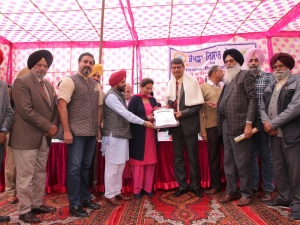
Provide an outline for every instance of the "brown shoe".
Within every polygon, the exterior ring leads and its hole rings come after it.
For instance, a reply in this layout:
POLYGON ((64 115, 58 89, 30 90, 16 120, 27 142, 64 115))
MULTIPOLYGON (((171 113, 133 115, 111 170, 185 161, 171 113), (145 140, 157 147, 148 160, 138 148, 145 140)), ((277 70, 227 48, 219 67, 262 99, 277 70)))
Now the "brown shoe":
POLYGON ((124 195, 120 193, 119 195, 115 196, 117 199, 121 201, 121 200, 126 201, 132 200, 130 199, 132 198, 128 196, 124 196, 124 195))
POLYGON ((249 205, 252 201, 252 198, 251 197, 249 198, 242 196, 239 200, 237 204, 237 205, 241 207, 241 206, 245 206, 249 205))
POLYGON ((18 200, 15 196, 9 196, 7 200, 7 203, 11 204, 15 204, 19 201, 18 200))
POLYGON ((111 198, 105 198, 108 203, 115 206, 119 206, 122 205, 122 202, 115 197, 111 198))
POLYGON ((213 195, 219 192, 219 190, 218 189, 214 189, 212 188, 208 190, 203 191, 208 195, 213 195))
POLYGON ((234 200, 236 200, 240 198, 240 195, 225 195, 220 198, 218 200, 219 203, 228 203, 234 200))
POLYGON ((263 192, 261 197, 261 201, 263 202, 270 201, 272 200, 272 192, 264 191, 263 192))

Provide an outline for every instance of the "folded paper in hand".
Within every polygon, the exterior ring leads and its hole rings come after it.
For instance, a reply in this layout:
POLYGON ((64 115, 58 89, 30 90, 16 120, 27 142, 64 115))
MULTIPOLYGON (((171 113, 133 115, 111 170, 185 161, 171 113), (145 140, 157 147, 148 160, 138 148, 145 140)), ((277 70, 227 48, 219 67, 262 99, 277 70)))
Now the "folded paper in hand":
MULTIPOLYGON (((235 138, 234 137, 235 142, 238 142, 244 139, 244 137, 245 139, 244 134, 242 134, 240 135, 235 138)), ((253 128, 252 130, 252 134, 256 133, 257 132, 258 132, 257 128, 253 128)))

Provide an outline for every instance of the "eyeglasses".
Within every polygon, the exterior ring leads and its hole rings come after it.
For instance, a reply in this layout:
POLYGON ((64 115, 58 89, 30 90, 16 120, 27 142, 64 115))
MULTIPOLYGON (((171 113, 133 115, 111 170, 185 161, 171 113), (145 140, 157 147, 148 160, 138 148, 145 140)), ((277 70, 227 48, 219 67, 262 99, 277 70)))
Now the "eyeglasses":
POLYGON ((277 66, 273 66, 272 70, 273 69, 274 70, 278 70, 276 69, 280 70, 284 68, 286 66, 282 64, 281 64, 277 66))
POLYGON ((177 70, 175 69, 179 70, 183 68, 183 66, 172 66, 172 68, 171 66, 172 70, 177 70))
POLYGON ((235 59, 229 59, 231 60, 227 60, 223 63, 225 63, 225 65, 229 63, 234 63, 235 61, 235 59))

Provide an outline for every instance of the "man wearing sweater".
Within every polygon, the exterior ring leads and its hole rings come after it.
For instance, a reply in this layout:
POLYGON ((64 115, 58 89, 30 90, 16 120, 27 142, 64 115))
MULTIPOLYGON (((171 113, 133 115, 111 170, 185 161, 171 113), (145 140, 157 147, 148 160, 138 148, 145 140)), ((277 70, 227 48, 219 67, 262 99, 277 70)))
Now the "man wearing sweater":
POLYGON ((222 80, 224 75, 223 70, 219 66, 215 65, 210 68, 208 74, 209 80, 205 83, 200 86, 204 99, 207 104, 204 104, 200 112, 200 127, 201 135, 204 141, 208 142, 208 154, 209 158, 211 189, 205 191, 206 194, 211 195, 217 193, 219 190, 221 185, 220 164, 220 145, 222 142, 222 136, 218 134, 217 123, 217 108, 208 106, 211 104, 215 104, 217 103, 222 90, 219 84, 222 80))

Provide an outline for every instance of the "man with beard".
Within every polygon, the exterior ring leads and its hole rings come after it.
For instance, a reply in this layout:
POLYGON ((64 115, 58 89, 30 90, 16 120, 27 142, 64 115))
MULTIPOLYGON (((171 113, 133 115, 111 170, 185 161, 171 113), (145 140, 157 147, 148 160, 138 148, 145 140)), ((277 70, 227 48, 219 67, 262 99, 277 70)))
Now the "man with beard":
POLYGON ((78 61, 78 73, 72 76, 64 78, 59 87, 58 102, 58 109, 62 126, 64 132, 63 136, 68 148, 67 185, 68 190, 69 208, 70 213, 75 217, 87 217, 88 215, 87 211, 82 208, 95 209, 100 209, 99 205, 94 203, 91 199, 91 194, 89 188, 89 172, 96 143, 100 138, 100 128, 102 117, 102 93, 98 82, 89 77, 95 63, 93 55, 91 53, 85 52, 80 55, 78 61))
POLYGON ((270 148, 270 138, 268 134, 264 131, 263 125, 261 121, 259 110, 262 97, 264 91, 271 81, 275 80, 274 76, 270 73, 267 73, 261 70, 261 66, 263 65, 265 57, 261 49, 254 48, 247 51, 245 55, 245 60, 250 70, 254 73, 256 89, 257 103, 258 108, 256 125, 258 132, 253 136, 252 149, 251 159, 252 179, 252 183, 251 187, 253 192, 257 192, 260 179, 260 175, 258 163, 258 153, 260 156, 262 167, 262 186, 263 192, 261 196, 261 201, 267 201, 272 199, 272 193, 274 190, 274 182, 273 167, 272 154, 270 148))
POLYGON ((102 129, 102 152, 105 157, 105 195, 106 201, 112 205, 117 206, 123 205, 122 204, 121 200, 128 201, 132 198, 123 195, 121 192, 122 186, 122 176, 126 161, 129 160, 129 139, 132 138, 130 130, 130 123, 138 124, 150 128, 154 129, 153 123, 145 121, 127 110, 124 94, 123 94, 126 84, 126 71, 122 70, 112 74, 109 79, 109 84, 111 87, 104 98, 103 107, 103 121, 104 125, 102 129))
POLYGON ((300 115, 299 111, 300 107, 300 76, 291 74, 290 72, 293 68, 295 64, 295 60, 290 54, 284 53, 277 53, 271 58, 270 63, 276 80, 270 83, 270 85, 264 91, 260 110, 262 123, 263 122, 265 131, 271 136, 271 141, 273 161, 274 174, 276 182, 276 187, 278 194, 274 199, 266 202, 267 206, 278 207, 291 207, 292 211, 290 215, 290 219, 300 220, 300 165, 299 161, 300 155, 300 115))
POLYGON ((14 103, 14 108, 15 112, 14 116, 12 132, 10 138, 9 144, 13 151, 15 160, 17 175, 16 174, 17 193, 19 201, 19 219, 27 223, 35 223, 41 221, 34 215, 36 214, 53 212, 56 208, 43 205, 42 199, 45 193, 46 175, 46 167, 49 151, 49 147, 51 143, 51 138, 57 131, 58 117, 56 103, 56 93, 52 84, 45 79, 47 72, 53 61, 53 56, 48 50, 40 50, 33 53, 28 57, 27 66, 31 73, 17 78, 14 82, 14 86, 12 92, 12 96, 14 103))
POLYGON ((245 206, 251 203, 252 192, 251 187, 251 166, 250 161, 252 145, 252 125, 255 121, 255 117, 257 109, 255 86, 255 79, 253 72, 241 70, 244 60, 243 56, 237 49, 227 49, 222 56, 226 67, 224 79, 225 83, 222 92, 218 101, 218 130, 221 135, 223 132, 224 152, 224 171, 227 179, 226 194, 217 200, 221 203, 227 203, 239 198, 237 206, 245 206), (241 134, 244 134, 245 139, 237 143, 233 139, 241 134), (240 180, 240 191, 242 196, 241 199, 238 191, 238 177, 240 180))

